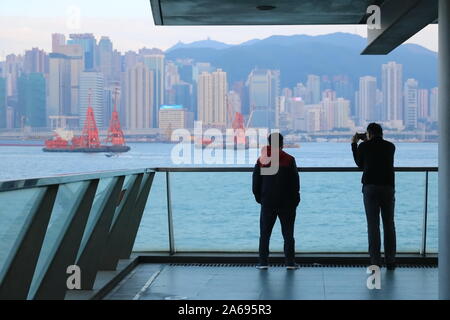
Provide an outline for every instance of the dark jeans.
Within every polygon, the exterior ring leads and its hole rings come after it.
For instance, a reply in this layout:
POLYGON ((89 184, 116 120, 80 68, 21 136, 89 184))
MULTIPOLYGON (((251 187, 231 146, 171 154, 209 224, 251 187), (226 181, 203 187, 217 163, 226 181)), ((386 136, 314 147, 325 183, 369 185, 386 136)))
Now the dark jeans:
POLYGON ((368 230, 368 236, 370 260, 372 265, 381 265, 381 256, 380 249, 381 245, 380 232, 380 210, 383 224, 385 261, 387 264, 395 263, 396 247, 396 235, 394 219, 395 197, 395 191, 393 187, 387 186, 365 185, 363 188, 364 202, 367 220, 368 230))
POLYGON ((260 237, 259 248, 260 264, 268 264, 269 248, 270 239, 274 224, 275 224, 277 217, 279 217, 281 225, 284 242, 284 251, 286 260, 286 264, 291 264, 295 263, 295 250, 294 227, 296 215, 296 208, 284 209, 278 209, 263 207, 261 207, 260 224, 260 237))

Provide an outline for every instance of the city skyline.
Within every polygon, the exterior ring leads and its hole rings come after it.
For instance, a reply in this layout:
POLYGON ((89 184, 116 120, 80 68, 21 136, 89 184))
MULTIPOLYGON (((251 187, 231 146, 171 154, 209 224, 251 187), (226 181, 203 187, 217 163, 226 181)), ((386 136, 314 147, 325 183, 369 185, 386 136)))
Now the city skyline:
POLYGON ((9 55, 6 61, 0 61, 1 75, 6 77, 7 106, 0 106, 0 117, 6 120, 8 129, 28 126, 53 128, 57 127, 80 128, 83 124, 89 93, 97 125, 101 128, 107 127, 112 105, 117 103, 122 124, 126 129, 135 130, 168 127, 174 129, 181 123, 192 128, 193 120, 203 121, 206 126, 231 127, 235 111, 243 114, 248 127, 261 128, 277 128, 289 132, 325 132, 351 130, 364 125, 371 121, 378 121, 395 130, 434 130, 437 119, 437 88, 424 86, 411 76, 404 76, 404 66, 400 63, 391 61, 378 65, 380 79, 371 73, 356 78, 344 73, 334 74, 330 72, 315 74, 311 71, 304 77, 297 76, 295 86, 282 86, 283 73, 278 69, 263 67, 253 67, 249 74, 238 81, 230 79, 227 68, 192 58, 167 58, 165 53, 158 49, 141 48, 137 51, 119 52, 110 38, 106 36, 96 37, 93 33, 76 34, 51 34, 52 52, 48 53, 41 49, 31 48, 22 55, 9 55), (26 99, 21 79, 28 74, 41 74, 43 81, 33 99, 40 100, 40 110, 45 106, 45 123, 30 106, 30 99, 26 99), (115 89, 122 93, 118 102, 112 96, 115 89), (182 105, 185 110, 181 113, 179 108, 170 108, 170 105, 182 105), (159 121, 160 113, 164 113, 164 121, 159 121))

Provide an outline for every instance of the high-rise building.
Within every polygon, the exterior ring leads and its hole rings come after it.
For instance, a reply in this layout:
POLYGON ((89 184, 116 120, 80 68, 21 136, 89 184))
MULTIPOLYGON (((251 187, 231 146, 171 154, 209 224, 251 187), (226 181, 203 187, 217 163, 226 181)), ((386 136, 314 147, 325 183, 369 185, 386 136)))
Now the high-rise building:
POLYGON ((209 125, 221 127, 225 127, 227 124, 227 91, 228 93, 227 74, 223 70, 218 69, 211 73, 203 72, 198 78, 198 120, 203 122, 207 126, 209 125))
POLYGON ((66 44, 66 38, 64 34, 60 34, 54 33, 56 34, 52 34, 52 52, 55 53, 59 52, 58 49, 61 45, 62 46, 66 44))
POLYGON ((320 76, 314 75, 308 75, 307 80, 307 88, 311 96, 311 102, 312 104, 316 104, 320 102, 321 98, 321 81, 320 76))
POLYGON ((249 92, 250 116, 250 126, 255 127, 270 128, 274 128, 275 122, 275 112, 280 89, 280 74, 278 70, 270 70, 254 69, 248 77, 247 84, 249 92))
POLYGON ((99 128, 104 127, 104 109, 103 111, 104 103, 103 101, 104 97, 104 78, 103 74, 99 72, 89 71, 85 71, 80 74, 80 78, 79 101, 79 107, 80 127, 83 127, 86 120, 86 115, 87 109, 89 105, 93 108, 96 123, 99 128))
MULTIPOLYGON (((54 57, 54 54, 59 54, 63 55, 66 62, 69 66, 69 70, 70 76, 69 85, 62 81, 62 85, 70 87, 70 106, 66 109, 64 106, 64 113, 60 115, 70 115, 77 116, 79 103, 78 104, 79 92, 79 80, 81 72, 84 71, 84 52, 83 48, 79 45, 75 44, 70 44, 68 45, 60 45, 56 47, 56 51, 50 56, 54 57)), ((61 77, 61 81, 63 80, 61 77)))
POLYGON ((1 77, 0 78, 0 129, 6 128, 7 126, 7 119, 6 90, 6 79, 1 77))
POLYGON ((212 79, 212 75, 207 72, 202 72, 198 77, 198 89, 197 100, 198 104, 197 111, 198 112, 197 119, 202 122, 206 125, 212 124, 213 120, 213 94, 212 79))
POLYGON ((382 81, 383 103, 382 112, 381 116, 383 121, 399 121, 403 120, 403 76, 402 65, 395 62, 390 62, 382 65, 382 81))
POLYGON ((41 73, 31 73, 27 74, 23 73, 18 81, 18 111, 16 117, 20 121, 19 126, 42 127, 47 127, 46 110, 46 81, 44 75, 41 73))
POLYGON ((305 130, 303 130, 309 133, 321 131, 321 127, 322 119, 321 121, 322 113, 322 107, 319 103, 318 105, 306 105, 305 108, 305 130))
POLYGON ((7 90, 7 97, 17 96, 17 81, 22 71, 23 67, 23 56, 19 55, 11 54, 6 56, 5 67, 5 71, 4 71, 6 79, 7 85, 6 84, 7 90))
POLYGON ((172 89, 172 87, 180 82, 180 78, 177 65, 173 62, 172 61, 168 61, 166 65, 165 76, 165 86, 166 90, 172 89))
POLYGON ((368 122, 379 120, 376 113, 378 109, 377 106, 377 81, 375 77, 369 76, 365 76, 360 78, 359 84, 358 101, 356 113, 356 117, 359 125, 364 125, 368 122))
POLYGON ((350 101, 346 99, 342 98, 338 98, 335 102, 334 115, 334 121, 333 128, 336 129, 343 129, 348 128, 351 126, 350 119, 350 101))
POLYGON ((212 72, 213 69, 210 63, 202 62, 197 62, 193 67, 193 71, 192 79, 194 82, 198 82, 198 76, 205 72, 209 73, 212 72))
POLYGON ((24 62, 24 66, 23 71, 26 73, 48 73, 48 56, 45 51, 41 50, 37 48, 33 48, 32 50, 27 50, 25 53, 24 62))
POLYGON ((213 121, 215 125, 220 126, 227 126, 227 113, 228 109, 227 100, 228 87, 227 78, 227 73, 220 69, 218 69, 212 73, 213 97, 213 121))
POLYGON ((175 105, 182 105, 189 112, 195 112, 193 103, 192 98, 192 85, 188 83, 182 82, 179 83, 173 86, 174 93, 175 97, 175 105))
POLYGON ((438 104, 438 89, 437 87, 430 89, 430 120, 434 122, 437 122, 438 120, 438 109, 439 111, 438 104))
POLYGON ((299 83, 294 87, 293 92, 293 97, 298 97, 302 98, 303 101, 306 102, 310 103, 310 99, 311 100, 309 92, 306 86, 302 83, 299 83))
POLYGON ((112 80, 113 66, 113 45, 109 37, 101 37, 101 38, 98 44, 98 49, 99 69, 104 75, 106 83, 112 80))
POLYGON ((126 81, 126 102, 125 106, 126 112, 126 126, 129 130, 153 128, 153 116, 154 114, 153 109, 155 108, 153 96, 154 91, 154 72, 148 68, 144 63, 139 63, 127 70, 126 81))
POLYGON ((325 96, 322 100, 320 104, 321 106, 321 113, 320 117, 321 123, 321 130, 324 131, 330 131, 334 128, 335 120, 336 106, 336 102, 335 97, 331 96, 332 97, 327 97, 325 96))
POLYGON ((417 129, 418 109, 418 82, 414 79, 409 79, 405 82, 404 89, 404 121, 406 129, 417 129))
POLYGON ((176 60, 176 64, 178 67, 178 72, 180 77, 180 81, 182 81, 188 83, 193 83, 193 60, 191 59, 178 59, 176 60))
POLYGON ((152 54, 144 56, 144 63, 151 72, 152 70, 154 90, 153 91, 154 94, 152 95, 154 108, 152 118, 154 128, 158 126, 159 108, 164 104, 165 84, 165 56, 162 54, 152 54))
POLYGON ((96 52, 97 42, 93 34, 70 34, 70 39, 67 44, 76 44, 82 47, 84 52, 84 56, 85 70, 88 71, 92 70, 96 68, 96 52))
MULTIPOLYGON (((305 106, 305 101, 300 97, 293 97, 286 102, 286 113, 289 115, 285 117, 285 123, 284 127, 291 128, 296 131, 303 131, 303 132, 307 131, 306 126, 306 121, 305 117, 306 113, 305 106)), ((282 128, 284 126, 280 118, 280 127, 282 128)))
POLYGON ((422 120, 430 118, 429 117, 429 90, 427 89, 419 89, 418 92, 418 119, 422 119, 422 120))
POLYGON ((63 116, 72 114, 71 97, 71 67, 70 58, 64 54, 56 53, 50 53, 49 58, 48 94, 47 115, 50 116, 63 116))
POLYGON ((123 66, 124 70, 127 70, 133 68, 139 61, 139 57, 137 53, 133 51, 128 51, 124 54, 123 61, 123 66))

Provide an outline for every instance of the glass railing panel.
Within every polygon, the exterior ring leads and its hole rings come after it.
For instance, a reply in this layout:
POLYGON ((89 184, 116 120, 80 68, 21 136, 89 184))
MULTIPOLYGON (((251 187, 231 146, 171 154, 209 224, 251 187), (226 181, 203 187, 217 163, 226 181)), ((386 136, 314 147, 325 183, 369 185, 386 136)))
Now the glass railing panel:
POLYGON ((22 230, 27 219, 31 213, 32 208, 36 205, 36 201, 40 193, 43 188, 37 188, 33 189, 27 189, 5 192, 0 192, 0 274, 4 271, 3 269, 8 258, 17 243, 18 237, 22 230))
POLYGON ((396 190, 395 217, 397 241, 397 252, 420 252, 422 236, 422 225, 424 208, 425 190, 425 172, 396 172, 396 190))
POLYGON ((98 185, 92 207, 90 212, 85 230, 78 255, 79 256, 83 250, 89 237, 91 234, 95 225, 98 220, 101 213, 102 205, 106 197, 110 196, 109 195, 109 189, 114 179, 112 178, 105 178, 100 180, 98 185))
POLYGON ((361 172, 330 172, 312 173, 306 172, 301 174, 301 203, 298 209, 296 228, 297 251, 306 252, 363 252, 367 250, 366 220, 362 197, 361 172))
MULTIPOLYGON (((171 173, 173 214, 176 251, 254 251, 259 237, 259 209, 254 200, 251 188, 251 173, 239 173, 233 172, 221 173, 214 172, 210 173, 171 173)), ((279 247, 279 243, 275 241, 274 245, 279 247)))
MULTIPOLYGON (((257 251, 259 232, 259 206, 255 203, 251 190, 251 173, 172 173, 172 197, 176 251, 257 251)), ((367 252, 367 228, 363 200, 360 172, 342 172, 306 173, 301 173, 302 201, 297 211, 296 231, 297 251, 306 252, 367 252)), ((421 227, 423 211, 424 187, 424 173, 398 172, 396 176, 397 180, 396 205, 397 248, 399 252, 418 252, 421 244, 421 227)), ((282 251, 283 243, 278 221, 274 228, 271 244, 271 251, 282 251)))
POLYGON ((428 212, 427 235, 427 253, 438 253, 438 172, 429 172, 429 182, 428 205, 428 212))
MULTIPOLYGON (((167 205, 166 194, 166 178, 165 173, 157 173, 155 176, 147 202, 143 215, 134 246, 133 251, 169 251, 168 232, 167 205)), ((175 185, 173 181, 171 185, 175 185)), ((177 188, 176 184, 173 188, 177 188)))
POLYGON ((29 298, 33 297, 35 292, 38 288, 40 281, 44 275, 49 262, 57 248, 67 226, 70 221, 70 215, 76 203, 76 201, 83 185, 84 185, 90 182, 86 181, 60 185, 56 198, 55 203, 45 237, 34 276, 32 281, 29 298))

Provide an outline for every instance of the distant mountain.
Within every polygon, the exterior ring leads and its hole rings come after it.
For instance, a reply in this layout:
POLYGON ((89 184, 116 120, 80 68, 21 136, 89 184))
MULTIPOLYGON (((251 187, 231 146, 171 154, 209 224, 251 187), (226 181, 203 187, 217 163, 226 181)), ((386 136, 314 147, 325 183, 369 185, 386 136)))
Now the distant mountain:
POLYGON ((352 80, 356 89, 359 82, 359 77, 367 75, 377 76, 378 86, 381 87, 381 65, 389 61, 394 61, 403 64, 403 73, 404 79, 413 78, 418 79, 420 87, 429 88, 437 86, 437 53, 420 46, 412 44, 404 44, 388 55, 365 56, 360 55, 368 40, 358 35, 342 33, 334 33, 320 36, 295 35, 291 36, 272 36, 263 40, 254 39, 239 45, 218 48, 193 46, 193 45, 175 48, 166 52, 168 59, 191 58, 198 62, 209 62, 216 67, 221 68, 227 71, 230 83, 247 79, 249 73, 256 67, 281 70, 281 87, 293 87, 299 82, 305 82, 308 74, 327 75, 348 75, 352 80))
POLYGON ((175 45, 167 50, 166 52, 170 52, 178 49, 187 48, 204 48, 219 49, 217 50, 228 48, 232 46, 228 44, 213 40, 207 39, 208 40, 203 40, 190 43, 186 44, 180 41, 175 45))

